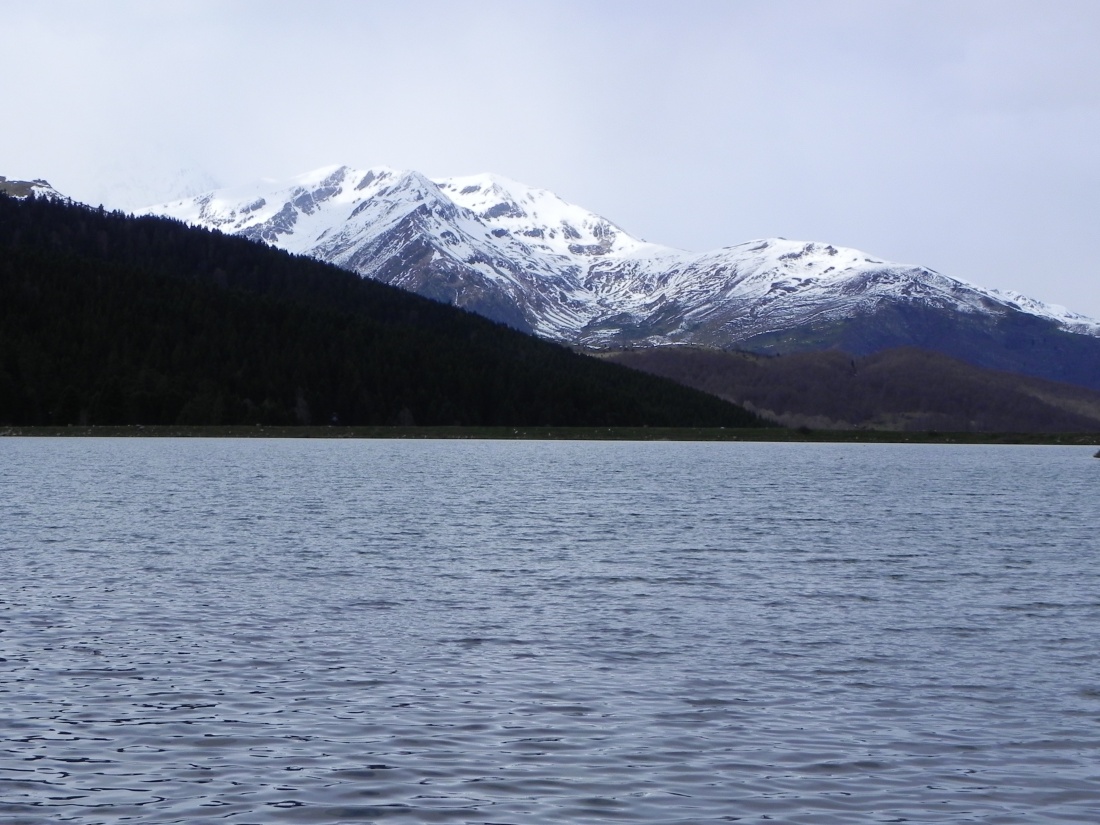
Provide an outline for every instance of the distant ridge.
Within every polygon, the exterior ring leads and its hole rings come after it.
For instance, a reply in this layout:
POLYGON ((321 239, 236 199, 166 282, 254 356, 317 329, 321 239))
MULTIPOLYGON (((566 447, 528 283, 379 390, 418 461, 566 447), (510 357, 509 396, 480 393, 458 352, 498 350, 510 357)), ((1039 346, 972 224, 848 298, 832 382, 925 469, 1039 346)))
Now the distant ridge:
POLYGON ((911 348, 894 348, 858 358, 836 351, 770 356, 676 346, 659 348, 642 348, 604 353, 605 359, 668 378, 746 406, 787 426, 820 429, 873 429, 903 431, 1056 433, 1061 432, 1100 432, 1100 392, 1072 385, 979 368, 937 353, 911 348))

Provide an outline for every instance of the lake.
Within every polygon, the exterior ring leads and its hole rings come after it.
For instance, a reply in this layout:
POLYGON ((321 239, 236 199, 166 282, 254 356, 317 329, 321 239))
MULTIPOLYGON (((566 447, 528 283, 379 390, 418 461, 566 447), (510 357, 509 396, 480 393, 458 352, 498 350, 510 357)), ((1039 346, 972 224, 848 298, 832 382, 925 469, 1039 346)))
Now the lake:
POLYGON ((1086 447, 838 444, 0 438, 0 818, 6 823, 693 823, 770 820, 786 823, 1095 823, 1100 821, 1100 464, 1086 447))

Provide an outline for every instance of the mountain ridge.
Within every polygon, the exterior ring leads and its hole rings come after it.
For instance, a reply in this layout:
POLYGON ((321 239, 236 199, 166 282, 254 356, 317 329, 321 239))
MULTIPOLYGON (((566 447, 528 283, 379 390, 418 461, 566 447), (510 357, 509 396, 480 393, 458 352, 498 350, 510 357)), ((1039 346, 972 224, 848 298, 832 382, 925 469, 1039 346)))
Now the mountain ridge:
POLYGON ((10 179, 0 175, 0 194, 19 199, 30 197, 43 197, 61 200, 69 200, 44 179, 37 179, 29 181, 10 179))
MULTIPOLYGON (((1066 387, 1038 386, 1021 379, 1015 387, 1007 377, 976 373, 927 352, 902 359, 888 354, 898 336, 910 338, 902 342, 934 350, 946 344, 978 353, 970 360, 987 369, 1002 370, 1006 352, 1011 355, 1010 372, 1022 366, 1039 370, 1053 351, 1055 379, 1087 386, 1100 360, 1087 347, 1097 339, 1054 328, 1052 320, 1041 314, 1015 313, 1006 320, 978 313, 973 324, 918 302, 886 306, 875 317, 839 320, 831 329, 780 329, 781 342, 756 342, 761 349, 768 347, 798 351, 797 336, 804 336, 819 348, 823 340, 831 348, 851 352, 853 368, 857 361, 874 369, 862 369, 860 380, 871 378, 889 391, 880 400, 868 402, 865 397, 854 414, 834 399, 834 388, 845 385, 854 398, 864 396, 866 388, 836 365, 849 357, 839 353, 823 353, 820 358, 794 356, 779 361, 759 361, 780 368, 743 373, 732 383, 731 376, 739 375, 729 367, 736 355, 716 350, 688 346, 637 346, 609 357, 614 360, 747 406, 794 426, 910 427, 924 425, 937 429, 1092 430, 1097 428, 1096 399, 1067 391, 1066 387), (817 401, 812 394, 794 407, 773 403, 775 398, 789 398, 802 384, 824 386, 817 401), (914 399, 909 408, 897 408, 894 396, 914 399), (997 334, 1001 336, 1001 348, 983 346, 997 334), (714 374, 726 375, 726 384, 715 384, 714 374), (871 361, 866 359, 877 351, 888 353, 871 361), (817 373, 812 380, 806 379, 807 368, 817 373), (940 408, 929 407, 930 396, 940 408), (697 382, 700 373, 708 383, 697 382)), ((252 256, 247 250, 256 247, 256 254, 283 253, 260 233, 277 240, 280 234, 292 235, 312 219, 321 241, 375 265, 381 262, 399 277, 417 272, 415 255, 434 264, 440 241, 456 246, 477 242, 490 220, 500 224, 492 228, 493 237, 531 239, 549 257, 585 256, 600 263, 614 249, 621 259, 651 257, 656 249, 659 253, 668 250, 622 234, 622 229, 543 190, 528 190, 520 184, 491 174, 444 180, 440 185, 422 176, 389 170, 357 179, 363 189, 376 185, 401 196, 387 199, 347 198, 347 169, 338 167, 316 175, 296 192, 289 208, 286 201, 270 205, 261 197, 248 202, 238 211, 231 207, 229 219, 268 207, 269 217, 256 222, 252 237, 224 238, 230 259, 252 256), (356 243, 356 226, 326 226, 322 205, 343 195, 353 211, 366 216, 368 226, 376 230, 382 225, 378 245, 374 249, 356 243), (449 237, 443 231, 433 234, 442 224, 457 227, 465 235, 449 237), (282 214, 283 223, 271 219, 282 214)), ((373 421, 439 421, 440 409, 424 396, 405 388, 401 393, 418 401, 401 402, 387 411, 376 402, 343 398, 343 390, 314 386, 302 370, 304 356, 295 356, 296 387, 283 387, 280 396, 254 386, 226 407, 207 391, 194 389, 209 379, 197 377, 196 384, 185 388, 164 372, 150 385, 147 377, 130 376, 135 395, 146 400, 132 403, 146 411, 150 398, 157 398, 153 415, 158 422, 193 419, 220 408, 232 420, 255 417, 267 421, 292 419, 300 423, 311 418, 308 410, 331 408, 343 420, 370 414, 373 421)), ((46 214, 52 204, 73 210, 49 233, 31 223, 19 229, 18 211, 9 215, 9 226, 0 225, 0 236, 13 231, 9 269, 21 256, 49 254, 77 242, 78 255, 85 255, 82 277, 104 278, 100 258, 119 243, 111 234, 147 233, 151 227, 163 227, 155 235, 174 227, 168 234, 186 230, 178 223, 149 217, 128 219, 123 214, 74 204, 43 181, 13 182, 15 198, 26 201, 26 208, 46 214), (94 224, 107 223, 93 232, 94 224)), ((89 386, 77 391, 84 400, 76 422, 72 418, 76 407, 68 395, 85 379, 72 382, 68 389, 56 382, 65 369, 42 373, 32 382, 21 375, 24 368, 21 355, 15 361, 0 358, 0 395, 10 396, 11 387, 22 386, 23 400, 15 406, 37 410, 43 421, 67 419, 75 423, 88 417, 100 421, 110 404, 101 400, 104 387, 89 386), (34 398, 53 393, 54 400, 43 406, 34 398)), ((254 262, 247 267, 251 274, 199 255, 197 284, 267 294, 273 289, 303 308, 320 308, 332 303, 314 289, 331 292, 303 261, 300 274, 289 278, 280 274, 272 281, 258 273, 275 263, 275 259, 259 268, 254 262)), ((769 256, 793 266, 824 261, 848 262, 860 253, 823 244, 800 244, 777 239, 739 245, 761 258, 766 266, 769 256)), ((16 312, 7 328, 0 327, 0 333, 10 336, 2 351, 12 357, 22 351, 18 329, 47 325, 46 319, 87 291, 80 280, 71 280, 68 288, 73 294, 44 303, 56 308, 53 314, 44 306, 40 295, 16 312)), ((582 270, 589 285, 607 290, 623 288, 615 280, 600 282, 600 271, 578 267, 562 277, 576 280, 582 270)), ((181 329, 172 337, 175 360, 185 355, 189 347, 209 350, 209 342, 188 342, 190 333, 181 329)), ((179 267, 179 261, 173 263, 147 248, 140 257, 140 266, 154 271, 179 267)), ((483 273, 488 283, 494 272, 504 282, 515 264, 502 255, 483 273)), ((38 294, 46 285, 18 275, 12 300, 28 290, 38 294)), ((340 269, 347 287, 367 280, 340 269)), ((314 327, 306 344, 316 350, 323 335, 314 327)), ((458 277, 444 288, 465 289, 470 283, 458 277)), ((202 206, 214 205, 207 217, 217 216, 220 205, 211 196, 202 206)), ((116 347, 101 360, 112 361, 128 347, 116 347)), ((317 350, 319 357, 329 358, 335 341, 317 350)), ((211 239, 224 235, 204 229, 189 230, 211 239)), ((471 413, 445 413, 450 420, 469 420, 471 413)), ((556 395, 547 396, 542 405, 547 408, 560 405, 556 395)), ((76 325, 87 331, 102 320, 85 320, 76 325)), ((240 342, 237 320, 228 324, 234 330, 229 340, 240 342)), ((675 281, 676 271, 655 285, 659 288, 675 281)), ((740 273, 743 282, 752 282, 754 270, 740 273)), ((881 262, 867 257, 855 262, 878 266, 881 262)), ((924 285, 935 298, 936 278, 924 285)), ((483 333, 471 331, 469 341, 482 340, 483 333)), ((118 378, 103 377, 108 390, 118 378)), ((218 312, 239 313, 240 308, 221 308, 218 312)), ((403 372, 415 376, 412 360, 403 372)), ((335 330, 347 322, 333 317, 335 330)), ((128 327, 121 317, 114 322, 121 329, 128 327)), ((223 373, 222 367, 210 368, 211 375, 223 373)), ((269 376, 268 387, 283 381, 269 376)), ((248 368, 238 362, 238 373, 243 375, 248 368)), ((367 353, 348 354, 354 361, 367 353)), ((529 249, 528 239, 515 242, 529 249)), ((204 334, 211 338, 223 336, 211 331, 204 334)), ((373 289, 385 289, 381 284, 369 284, 373 289)), ((16 417, 12 407, 4 417, 16 417)), ((170 259, 179 258, 179 251, 171 252, 170 259)), ((60 266, 57 259, 45 268, 60 266)), ((275 269, 282 271, 287 265, 279 263, 275 269)), ((162 333, 159 346, 167 346, 162 333)), ((1013 295, 1018 302, 1031 300, 1013 295)), ((46 362, 34 357, 29 363, 46 362)), ((438 276, 439 266, 429 271, 438 276)), ((424 310, 411 310, 412 317, 424 310)), ((522 336, 507 348, 514 348, 522 336)))
POLYGON ((545 338, 589 347, 686 343, 725 347, 793 328, 873 313, 882 303, 914 303, 967 315, 1004 315, 1022 313, 1047 320, 1065 332, 1100 337, 1100 321, 1017 294, 984 289, 923 267, 889 262, 858 250, 823 243, 767 238, 704 252, 688 252, 634 238, 613 222, 540 189, 489 173, 431 180, 416 172, 379 167, 368 170, 331 166, 284 181, 218 191, 141 210, 269 243, 484 314, 545 338))

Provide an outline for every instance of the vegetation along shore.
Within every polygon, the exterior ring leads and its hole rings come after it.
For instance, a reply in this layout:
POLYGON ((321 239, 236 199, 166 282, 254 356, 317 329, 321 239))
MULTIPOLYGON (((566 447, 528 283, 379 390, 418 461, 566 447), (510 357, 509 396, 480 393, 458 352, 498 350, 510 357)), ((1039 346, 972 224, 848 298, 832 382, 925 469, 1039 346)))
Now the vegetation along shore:
POLYGON ((552 440, 665 441, 710 441, 882 443, 944 444, 1015 444, 1100 446, 1100 437, 1095 433, 1022 433, 924 432, 865 430, 691 427, 520 427, 502 426, 474 427, 452 426, 221 426, 143 425, 89 426, 0 426, 0 437, 164 437, 187 438, 441 439, 552 440))

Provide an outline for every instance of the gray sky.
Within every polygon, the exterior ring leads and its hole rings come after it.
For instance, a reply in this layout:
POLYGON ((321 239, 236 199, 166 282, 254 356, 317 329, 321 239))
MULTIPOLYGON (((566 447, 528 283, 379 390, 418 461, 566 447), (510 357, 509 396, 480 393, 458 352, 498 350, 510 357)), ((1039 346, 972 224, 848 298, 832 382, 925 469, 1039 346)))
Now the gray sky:
POLYGON ((335 163, 415 169, 435 177, 490 171, 554 191, 651 241, 699 251, 771 235, 849 245, 894 261, 924 265, 987 287, 1011 289, 1100 318, 1100 3, 1095 0, 707 0, 563 2, 381 2, 184 0, 71 2, 0 0, 0 95, 6 122, 0 133, 0 175, 44 178, 74 198, 99 202, 129 188, 169 196, 175 170, 189 168, 224 186, 282 177, 335 163))

